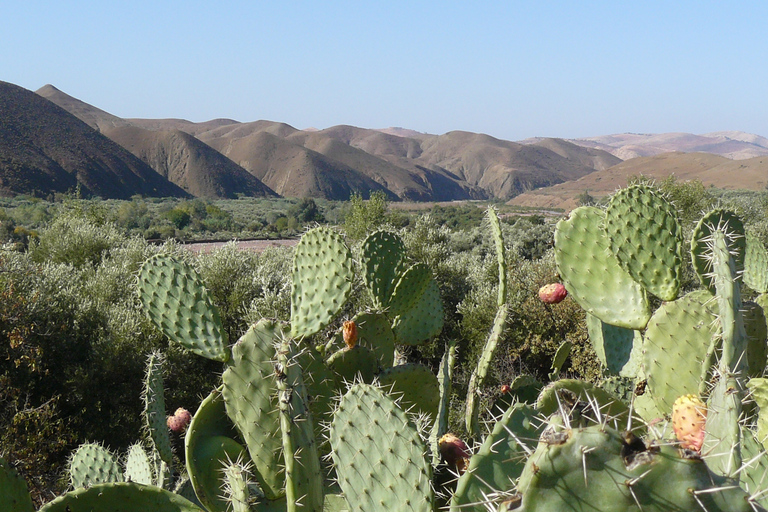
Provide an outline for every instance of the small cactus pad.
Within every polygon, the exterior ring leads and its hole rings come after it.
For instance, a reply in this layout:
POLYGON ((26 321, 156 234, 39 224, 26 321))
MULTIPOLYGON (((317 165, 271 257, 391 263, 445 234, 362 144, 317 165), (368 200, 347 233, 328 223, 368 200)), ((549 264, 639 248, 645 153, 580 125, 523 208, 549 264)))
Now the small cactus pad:
POLYGON ((740 432, 738 424, 741 418, 741 394, 736 390, 735 379, 729 378, 721 378, 714 386, 707 400, 707 407, 708 413, 706 418, 705 435, 702 452, 706 454, 704 458, 712 471, 719 475, 736 477, 742 464, 740 432))
POLYGON ((609 324, 632 329, 643 329, 650 318, 650 310, 645 291, 621 266, 609 248, 609 242, 602 226, 605 216, 603 211, 594 207, 580 207, 572 211, 568 219, 559 221, 555 233, 555 256, 560 275, 569 294, 584 309, 609 324))
POLYGON ((764 309, 759 304, 749 301, 743 302, 741 308, 742 318, 747 338, 747 352, 748 374, 754 377, 761 377, 766 366, 768 353, 768 331, 764 309))
POLYGON ((282 461, 281 450, 282 446, 278 408, 274 361, 276 357, 274 343, 280 340, 285 334, 281 325, 270 320, 262 319, 245 333, 232 348, 232 360, 222 377, 223 386, 222 395, 226 404, 226 411, 245 441, 252 459, 256 467, 256 476, 263 491, 268 499, 275 499, 283 495, 284 476, 280 468, 282 461))
POLYGON ((356 384, 343 396, 334 415, 330 429, 330 441, 339 484, 352 512, 384 511, 388 510, 432 512, 434 504, 434 497, 431 485, 432 469, 426 458, 426 448, 416 428, 405 413, 392 400, 376 387, 364 384, 356 384))
POLYGON ((69 459, 68 469, 71 487, 75 489, 80 488, 86 488, 98 484, 119 482, 123 480, 123 472, 114 454, 101 445, 93 443, 87 443, 79 446, 69 459))
POLYGON ((203 283, 195 270, 190 265, 165 254, 157 254, 145 261, 140 270, 138 278, 139 296, 145 311, 154 324, 170 339, 182 345, 194 353, 210 359, 225 362, 228 358, 226 333, 223 329, 218 308, 213 304, 203 283))
POLYGON ((741 470, 739 482, 740 486, 754 497, 756 503, 765 508, 768 504, 768 457, 764 447, 755 437, 755 433, 750 429, 742 427, 741 432, 743 464, 743 469, 741 470))
POLYGON ((170 465, 173 459, 173 454, 170 437, 168 432, 164 394, 163 359, 159 352, 154 352, 149 355, 147 363, 144 387, 142 395, 144 402, 144 414, 145 426, 149 434, 150 439, 161 460, 170 465))
POLYGON ((305 233, 296 248, 293 261, 293 274, 291 298, 291 335, 298 338, 313 335, 328 325, 346 302, 351 292, 354 278, 351 254, 340 235, 330 228, 318 227, 305 233))
POLYGON ((57 498, 42 507, 39 512, 92 512, 96 511, 125 512, 204 512, 200 508, 184 498, 169 491, 155 487, 134 483, 129 483, 101 484, 86 489, 78 489, 57 498))
POLYGON ((386 231, 378 231, 369 235, 363 242, 361 259, 364 271, 363 277, 367 288, 376 308, 382 311, 388 307, 395 287, 398 281, 399 275, 403 272, 405 248, 401 238, 396 234, 386 231))
POLYGON ((337 383, 337 387, 341 387, 346 382, 361 381, 371 384, 379 370, 378 361, 375 354, 365 346, 359 345, 352 348, 344 348, 339 350, 330 356, 327 361, 327 365, 335 374, 337 383))
POLYGON ((702 285, 714 294, 715 286, 712 273, 713 233, 720 230, 725 234, 729 252, 734 258, 738 275, 743 270, 746 250, 746 240, 743 223, 737 215, 727 210, 718 209, 709 213, 700 219, 692 234, 691 243, 691 254, 693 267, 702 285))
POLYGON ((691 293, 673 302, 664 303, 654 314, 646 330, 644 346, 644 367, 650 392, 659 409, 666 412, 671 410, 675 401, 680 395, 699 394, 699 387, 711 363, 709 359, 712 351, 713 337, 716 332, 716 316, 710 308, 716 305, 711 301, 712 296, 705 291, 691 293))
POLYGON ((682 247, 683 241, 682 229, 673 206, 650 187, 645 185, 634 185, 621 190, 614 194, 606 210, 605 221, 605 230, 610 241, 610 248, 624 269, 649 292, 666 301, 673 300, 677 297, 682 269, 683 253, 682 247))
POLYGON ((431 269, 425 264, 421 263, 417 263, 406 270, 400 277, 395 287, 386 313, 392 317, 406 313, 412 308, 425 292, 428 285, 433 279, 431 269))
POLYGON ((34 512, 35 508, 30 495, 25 481, 12 466, 4 459, 0 457, 0 497, 2 497, 0 504, 0 512, 34 512))
POLYGON ((418 363, 409 363, 388 368, 380 374, 378 378, 382 389, 398 400, 402 408, 417 413, 428 414, 433 421, 437 416, 440 400, 440 388, 437 378, 428 367, 418 363))
POLYGON ((586 320, 590 340, 600 361, 610 373, 630 378, 636 377, 639 371, 642 360, 642 348, 643 338, 640 331, 614 326, 603 322, 593 315, 587 313, 586 320))
POLYGON ((675 435, 682 448, 700 452, 704 439, 704 430, 707 414, 707 410, 706 406, 696 395, 688 394, 680 397, 674 402, 672 412, 672 424, 675 435))
POLYGON ((527 455, 533 452, 534 446, 533 440, 537 439, 541 433, 540 422, 536 418, 537 412, 528 405, 518 403, 509 408, 495 425, 493 430, 470 460, 468 470, 460 477, 451 504, 451 512, 466 510, 469 505, 486 501, 488 496, 499 491, 505 491, 511 488, 511 482, 519 477, 523 469, 527 455))
POLYGON ((609 424, 626 425, 630 412, 629 407, 615 396, 591 383, 573 379, 561 379, 546 386, 541 392, 536 404, 536 408, 540 414, 547 416, 569 410, 575 406, 577 401, 583 402, 591 405, 590 409, 598 408, 601 415, 610 420, 609 424))
POLYGON ((391 328, 391 324, 384 314, 378 313, 363 312, 356 315, 353 320, 357 326, 358 334, 358 343, 370 349, 376 356, 379 362, 380 368, 387 368, 393 366, 394 362, 395 344, 395 336, 391 328))
POLYGON ((768 293, 768 252, 759 238, 754 235, 748 233, 746 237, 746 247, 743 278, 745 284, 758 293, 768 293))
POLYGON ((149 485, 153 485, 153 474, 152 465, 146 452, 139 442, 129 447, 125 460, 125 481, 149 485))
POLYGON ((764 378, 753 378, 748 381, 747 385, 750 393, 750 397, 758 407, 758 412, 756 424, 757 432, 757 438, 762 441, 765 449, 768 449, 768 379, 764 378))
POLYGON ((439 334, 443 327, 444 315, 442 302, 437 282, 431 277, 424 291, 414 305, 406 312, 396 317, 393 322, 392 327, 397 343, 408 345, 418 345, 439 334))

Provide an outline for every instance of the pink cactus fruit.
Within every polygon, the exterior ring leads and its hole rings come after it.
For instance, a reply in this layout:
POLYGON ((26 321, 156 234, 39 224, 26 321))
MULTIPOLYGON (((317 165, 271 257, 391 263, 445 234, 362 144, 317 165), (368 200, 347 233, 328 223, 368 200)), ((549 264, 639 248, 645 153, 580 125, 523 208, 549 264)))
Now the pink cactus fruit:
POLYGON ((178 408, 173 416, 168 416, 167 421, 167 425, 170 430, 177 433, 181 433, 185 431, 189 424, 191 420, 191 415, 189 411, 183 408, 178 408))
POLYGON ((463 440, 451 433, 447 433, 440 438, 438 443, 440 452, 443 459, 450 466, 454 467, 459 474, 463 474, 467 469, 471 455, 469 449, 463 440))
POLYGON ((559 303, 565 299, 567 295, 567 292, 564 286, 560 283, 553 283, 541 287, 539 291, 539 297, 541 301, 547 304, 555 304, 559 303))
POLYGON ((702 447, 705 435, 705 427, 707 415, 707 410, 706 406, 699 398, 692 394, 688 394, 679 397, 673 404, 672 421, 674 432, 682 448, 700 452, 702 447))

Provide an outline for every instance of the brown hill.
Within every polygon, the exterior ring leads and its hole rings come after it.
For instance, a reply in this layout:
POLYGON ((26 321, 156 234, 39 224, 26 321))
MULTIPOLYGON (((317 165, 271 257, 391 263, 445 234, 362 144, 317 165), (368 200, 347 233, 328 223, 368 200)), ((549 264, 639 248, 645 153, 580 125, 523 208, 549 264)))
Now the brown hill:
POLYGON ((61 91, 52 85, 48 84, 34 92, 63 108, 76 117, 98 131, 104 132, 104 130, 122 126, 126 126, 130 124, 129 122, 84 102, 61 91))
POLYGON ((137 194, 148 196, 188 196, 184 191, 161 176, 139 159, 56 104, 30 91, 6 82, 0 82, 0 192, 6 195, 25 194, 47 195, 53 192, 71 190, 79 183, 84 193, 99 195, 106 198, 128 198, 137 194))
POLYGON ((257 178, 220 153, 188 133, 177 130, 152 131, 133 126, 123 126, 106 130, 104 134, 128 150, 166 178, 194 196, 208 198, 234 198, 240 195, 255 197, 274 196, 278 195, 257 178))
POLYGON ((626 185, 628 178, 641 175, 661 179, 673 175, 682 181, 700 179, 704 185, 728 189, 740 189, 763 190, 768 182, 768 157, 757 157, 746 160, 731 160, 722 156, 704 153, 666 153, 659 155, 632 159, 602 171, 597 171, 578 180, 529 192, 512 199, 509 203, 513 205, 573 209, 577 204, 576 197, 585 191, 595 197, 605 196, 626 185))
POLYGON ((508 199, 526 191, 580 178, 596 170, 563 157, 544 147, 532 145, 524 145, 494 138, 489 135, 458 131, 454 131, 443 135, 425 139, 421 144, 422 152, 418 160, 428 166, 440 167, 469 182, 486 190, 490 196, 508 199))
POLYGON ((338 200, 347 200, 353 192, 367 196, 371 191, 382 190, 392 199, 397 199, 396 195, 360 172, 321 154, 265 131, 259 131, 238 139, 220 138, 209 141, 212 146, 247 170, 280 195, 291 197, 321 197, 338 200))

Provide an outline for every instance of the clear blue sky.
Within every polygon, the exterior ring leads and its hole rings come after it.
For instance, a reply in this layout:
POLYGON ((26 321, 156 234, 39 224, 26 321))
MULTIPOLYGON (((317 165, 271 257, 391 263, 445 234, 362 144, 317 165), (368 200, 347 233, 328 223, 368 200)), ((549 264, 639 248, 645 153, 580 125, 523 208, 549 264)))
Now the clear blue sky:
POLYGON ((179 117, 198 122, 223 116, 241 121, 266 119, 285 122, 300 128, 349 124, 369 128, 400 126, 430 133, 468 130, 513 140, 534 136, 579 137, 622 132, 694 132, 741 130, 768 136, 768 2, 710 1, 575 2, 533 1, 454 2, 450 1, 210 1, 24 1, 0 3, 0 79, 33 90, 49 83, 78 98, 121 117, 179 117))

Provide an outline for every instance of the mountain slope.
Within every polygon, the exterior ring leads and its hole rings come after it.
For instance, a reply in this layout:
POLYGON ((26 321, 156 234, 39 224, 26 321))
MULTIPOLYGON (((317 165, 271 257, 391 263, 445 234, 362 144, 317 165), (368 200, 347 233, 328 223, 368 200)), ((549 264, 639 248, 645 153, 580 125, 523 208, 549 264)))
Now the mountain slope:
POLYGON ((585 191, 595 197, 605 196, 626 185, 628 178, 641 175, 657 179, 662 179, 672 175, 682 181, 698 179, 706 186, 715 186, 719 188, 762 190, 768 185, 768 157, 757 157, 745 160, 732 160, 722 156, 704 153, 682 153, 678 152, 631 159, 610 168, 592 173, 578 180, 532 191, 513 198, 509 203, 514 205, 571 209, 578 205, 576 197, 585 191))
POLYGON ((277 195, 257 178, 220 153, 188 133, 177 130, 152 131, 133 126, 124 126, 105 130, 104 134, 134 154, 163 176, 194 196, 208 198, 235 198, 241 195, 251 197, 275 196, 277 195))
POLYGON ((61 107, 93 128, 102 132, 106 129, 130 125, 127 121, 95 107, 69 95, 61 91, 52 85, 48 84, 34 92, 61 107))
POLYGON ((0 190, 5 194, 37 193, 46 195, 52 192, 69 190, 80 183, 84 193, 96 194, 106 198, 129 198, 134 195, 187 197, 184 191, 161 176, 136 157, 65 110, 37 94, 7 82, 0 82, 0 190))

